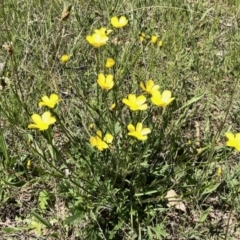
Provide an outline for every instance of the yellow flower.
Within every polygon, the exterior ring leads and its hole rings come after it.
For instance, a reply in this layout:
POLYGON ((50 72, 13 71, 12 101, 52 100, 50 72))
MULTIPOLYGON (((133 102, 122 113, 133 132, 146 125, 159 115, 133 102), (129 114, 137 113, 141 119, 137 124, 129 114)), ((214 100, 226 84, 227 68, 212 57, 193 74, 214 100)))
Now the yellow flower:
POLYGON ((218 167, 217 171, 217 175, 220 176, 222 175, 222 168, 220 167, 218 167))
POLYGON ((105 66, 105 67, 110 68, 113 66, 114 66, 115 62, 113 58, 107 58, 107 60, 105 66))
POLYGON ((143 127, 142 123, 137 123, 136 128, 131 124, 130 123, 127 127, 129 131, 128 135, 131 136, 135 137, 139 140, 146 140, 147 138, 147 136, 145 136, 151 132, 152 131, 148 128, 143 128, 143 127))
POLYGON ((163 41, 158 41, 158 46, 161 47, 162 47, 163 43, 163 41))
POLYGON ((141 82, 140 85, 141 88, 145 91, 150 94, 153 94, 156 90, 157 92, 160 87, 159 85, 154 85, 154 84, 153 80, 148 80, 144 86, 144 83, 141 82))
POLYGON ((113 75, 110 74, 105 77, 104 74, 100 73, 102 74, 98 74, 98 78, 97 81, 99 85, 102 89, 109 90, 114 86, 113 75))
POLYGON ((28 128, 35 128, 41 130, 39 131, 44 130, 45 130, 49 128, 49 124, 50 125, 56 122, 56 119, 53 117, 52 117, 50 112, 49 111, 42 113, 42 116, 41 116, 37 114, 33 114, 31 117, 31 118, 34 123, 35 124, 30 124, 29 123, 28 128))
POLYGON ((155 35, 151 37, 151 41, 153 44, 157 43, 158 38, 159 37, 155 35))
POLYGON ((46 96, 44 96, 41 98, 42 100, 38 105, 40 106, 38 107, 47 106, 50 108, 54 108, 56 104, 60 101, 58 95, 54 94, 51 94, 50 97, 46 96))
POLYGON ((90 130, 91 129, 95 127, 94 123, 91 123, 89 126, 90 130))
POLYGON ((172 96, 171 91, 165 90, 162 94, 158 91, 154 91, 152 94, 151 100, 153 104, 154 104, 161 107, 165 107, 172 102, 175 98, 173 98, 172 99, 171 94, 172 96))
POLYGON ((116 106, 116 104, 114 103, 110 106, 109 110, 113 110, 116 106))
POLYGON ((31 169, 31 165, 32 166, 31 160, 28 160, 26 165, 27 169, 31 169))
POLYGON ((134 111, 139 110, 146 110, 147 108, 147 104, 143 104, 146 102, 146 97, 142 95, 137 97, 136 96, 135 94, 129 94, 128 97, 128 99, 123 99, 122 102, 127 105, 130 109, 134 111))
POLYGON ((111 24, 116 28, 121 28, 125 26, 128 22, 127 18, 125 16, 121 16, 119 19, 115 16, 116 17, 112 17, 111 20, 111 24))
POLYGON ((106 134, 104 138, 102 140, 102 133, 101 131, 97 131, 97 135, 95 137, 91 136, 90 138, 90 142, 93 147, 96 147, 101 151, 105 149, 109 148, 109 145, 108 144, 112 143, 113 139, 113 136, 110 134, 106 134))
POLYGON ((68 62, 70 58, 70 56, 66 55, 62 55, 60 59, 62 64, 64 64, 68 62))
POLYGON ((106 36, 110 34, 113 30, 108 29, 107 31, 107 28, 102 27, 102 28, 94 30, 94 33, 100 34, 102 36, 106 36))
POLYGON ((139 36, 139 38, 142 43, 145 39, 146 35, 145 33, 141 33, 140 31, 139 36))
POLYGON ((240 133, 238 133, 234 135, 234 134, 230 132, 226 132, 228 133, 225 133, 226 138, 227 136, 228 141, 226 142, 226 146, 233 147, 238 151, 240 152, 240 133))
POLYGON ((106 44, 109 38, 108 38, 106 34, 103 34, 103 32, 100 28, 100 30, 96 29, 94 34, 92 35, 88 35, 86 38, 86 39, 89 43, 90 44, 96 48, 98 48, 106 44))

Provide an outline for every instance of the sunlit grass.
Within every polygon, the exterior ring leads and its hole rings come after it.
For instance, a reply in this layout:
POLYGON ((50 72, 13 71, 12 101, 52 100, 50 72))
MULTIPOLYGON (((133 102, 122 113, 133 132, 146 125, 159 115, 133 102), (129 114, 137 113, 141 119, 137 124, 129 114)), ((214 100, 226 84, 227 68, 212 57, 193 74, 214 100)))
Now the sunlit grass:
POLYGON ((210 3, 206 1, 201 2, 157 1, 148 2, 74 1, 68 4, 58 1, 17 2, 0 0, 0 27, 1 31, 0 70, 1 84, 0 105, 1 127, 0 142, 1 172, 0 176, 2 221, 4 225, 0 230, 6 237, 17 237, 23 234, 26 238, 40 236, 47 240, 51 237, 81 239, 213 239, 239 239, 237 216, 239 209, 239 123, 239 56, 238 5, 235 1, 210 3))

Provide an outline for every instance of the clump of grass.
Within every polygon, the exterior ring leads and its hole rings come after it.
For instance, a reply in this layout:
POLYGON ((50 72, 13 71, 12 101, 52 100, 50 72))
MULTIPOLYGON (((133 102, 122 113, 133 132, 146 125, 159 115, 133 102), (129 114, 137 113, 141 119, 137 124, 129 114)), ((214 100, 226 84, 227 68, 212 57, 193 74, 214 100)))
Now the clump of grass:
MULTIPOLYGON (((17 234, 22 231, 29 237, 32 233, 47 237, 93 239, 167 239, 174 238, 197 239, 203 236, 224 236, 226 240, 231 229, 230 223, 238 210, 238 154, 225 147, 224 133, 228 139, 226 145, 239 151, 239 134, 232 134, 239 131, 234 119, 238 111, 238 100, 234 98, 239 91, 236 50, 239 45, 233 41, 239 38, 233 23, 230 29, 223 22, 225 16, 219 5, 211 5, 207 2, 199 3, 181 3, 174 1, 156 2, 150 6, 133 1, 124 5, 117 2, 115 8, 106 2, 86 3, 79 1, 63 9, 60 2, 36 3, 41 10, 37 12, 31 3, 26 3, 18 12, 16 3, 14 13, 19 21, 14 24, 10 12, 10 2, 1 1, 2 25, 4 29, 1 57, 4 61, 2 73, 3 78, 0 110, 2 127, 0 141, 2 165, 1 185, 3 207, 13 202, 14 206, 22 207, 24 214, 16 213, 13 219, 15 223, 1 230, 6 234, 17 234), (226 226, 218 233, 214 231, 213 212, 225 213, 227 208, 228 213, 226 226), (17 200, 18 192, 12 189, 19 189, 25 196, 30 194, 27 208, 23 208, 23 200, 17 200), (24 23, 23 12, 28 14, 27 28, 17 31, 24 23), (218 42, 220 35, 223 43, 218 42), (233 79, 233 85, 228 84, 233 79)), ((222 4, 229 14, 228 19, 233 19, 231 5, 222 4)))

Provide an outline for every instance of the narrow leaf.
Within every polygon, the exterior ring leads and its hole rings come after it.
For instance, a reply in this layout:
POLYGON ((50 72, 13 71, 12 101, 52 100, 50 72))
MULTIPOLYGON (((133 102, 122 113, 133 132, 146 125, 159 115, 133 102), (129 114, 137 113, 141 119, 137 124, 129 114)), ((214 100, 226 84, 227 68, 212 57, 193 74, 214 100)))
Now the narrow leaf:
POLYGON ((52 226, 49 221, 45 219, 41 216, 35 212, 33 211, 30 213, 40 222, 44 225, 49 228, 53 227, 52 226))

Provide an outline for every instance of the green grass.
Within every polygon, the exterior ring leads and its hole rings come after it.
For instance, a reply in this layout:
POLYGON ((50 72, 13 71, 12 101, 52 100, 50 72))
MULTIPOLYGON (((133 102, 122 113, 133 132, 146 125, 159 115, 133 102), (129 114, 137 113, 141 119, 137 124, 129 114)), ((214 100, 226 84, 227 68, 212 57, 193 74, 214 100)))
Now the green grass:
POLYGON ((0 233, 3 239, 18 239, 22 235, 27 239, 223 239, 240 239, 238 217, 240 208, 239 187, 239 152, 226 146, 225 132, 240 132, 239 120, 240 104, 239 96, 240 58, 239 14, 240 6, 237 1, 180 1, 173 0, 129 1, 26 1, 0 0, 0 45, 5 47, 0 48, 0 77, 1 81, 0 104, 0 233), (47 108, 39 108, 38 103, 43 95, 58 94, 61 100, 51 112, 57 121, 46 132, 28 128, 33 113, 42 114, 47 108), (139 84, 150 79, 160 86, 160 91, 170 90, 175 100, 164 109, 153 105, 148 95, 144 94, 139 84), (106 45, 95 50, 86 40, 86 36, 102 26, 113 30, 106 45), (147 96, 148 111, 131 111, 121 101, 131 93, 147 96), (97 130, 114 135, 111 148, 100 151, 89 143, 90 136, 95 136, 97 130), (131 122, 134 126, 139 122, 152 130, 146 141, 140 141, 128 135, 127 125, 131 122), (102 90, 96 82, 98 73, 113 74, 115 86, 110 91, 102 90), (126 16, 130 22, 119 30, 110 25, 112 16, 126 16), (165 196, 171 188, 178 194, 177 198, 181 205, 171 205, 165 196), (158 35, 163 42, 162 48, 149 42, 152 35, 158 35), (69 18, 63 22, 60 15, 70 4, 72 7, 69 18), (107 57, 112 57, 117 62, 111 70, 104 67, 107 57), (63 53, 72 57, 64 66, 60 60, 63 53), (147 34, 143 44, 139 39, 139 33, 147 34), (113 111, 108 110, 113 102, 117 105, 113 111), (8 48, 12 43, 12 52, 8 48), (93 123, 95 128, 88 127, 93 123))

